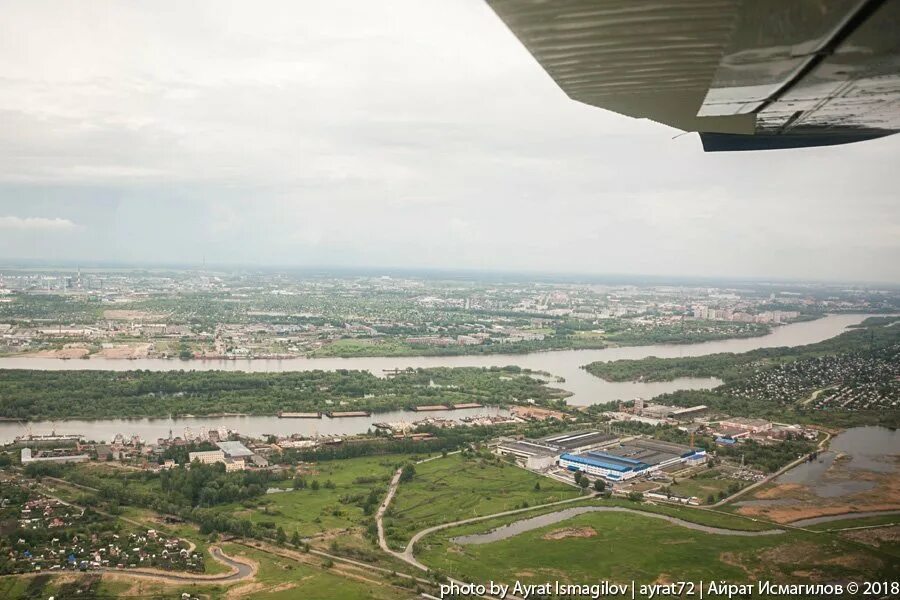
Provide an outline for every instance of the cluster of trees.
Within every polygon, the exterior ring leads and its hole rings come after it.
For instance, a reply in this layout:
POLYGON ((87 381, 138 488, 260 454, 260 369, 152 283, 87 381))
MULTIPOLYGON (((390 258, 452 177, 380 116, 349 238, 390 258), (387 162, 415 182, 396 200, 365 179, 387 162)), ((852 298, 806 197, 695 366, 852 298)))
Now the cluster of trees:
POLYGON ((398 481, 401 483, 407 482, 412 480, 415 474, 415 468, 413 464, 409 463, 402 467, 400 476, 398 481))
POLYGON ((184 505, 207 507, 252 498, 264 494, 271 478, 270 472, 263 470, 249 470, 226 473, 224 465, 220 463, 208 465, 193 463, 189 469, 179 468, 164 471, 159 474, 160 491, 184 505))
POLYGON ((720 490, 717 495, 711 493, 707 495, 706 504, 714 504, 718 500, 723 500, 728 497, 736 493, 740 490, 742 486, 739 483, 735 482, 728 486, 726 490, 720 490))
POLYGON ((96 490, 85 495, 78 503, 99 507, 108 512, 117 513, 123 505, 149 508, 162 514, 175 516, 198 523, 203 534, 219 533, 258 538, 272 538, 276 533, 261 525, 216 508, 216 504, 253 498, 265 494, 271 474, 264 471, 243 471, 225 474, 223 465, 205 465, 193 464, 191 469, 177 468, 158 474, 146 471, 130 473, 117 472, 113 474, 95 470, 80 469, 69 467, 58 473, 67 480, 96 490))
POLYGON ((588 488, 590 484, 589 478, 580 471, 576 471, 574 474, 574 481, 584 490, 588 488))
MULTIPOLYGON (((574 474, 574 481, 584 490, 592 487, 594 491, 602 493, 606 490, 606 483, 600 478, 596 478, 592 486, 590 479, 580 471, 576 471, 574 474)), ((539 483, 535 483, 535 491, 540 489, 539 483)))
POLYGON ((380 503, 381 493, 380 488, 373 488, 366 494, 364 493, 348 495, 344 495, 339 498, 340 503, 351 505, 355 505, 361 508, 366 516, 374 515, 380 503))
POLYGON ((406 454, 447 452, 485 441, 507 430, 501 427, 473 427, 441 428, 433 426, 422 426, 417 431, 431 433, 435 439, 419 441, 408 439, 395 439, 391 438, 375 439, 322 447, 315 449, 285 449, 282 454, 272 456, 270 460, 281 464, 295 465, 301 462, 311 462, 337 460, 366 456, 375 456, 389 454, 406 454))
POLYGON ((0 380, 0 417, 28 420, 63 418, 97 418, 181 415, 185 414, 204 415, 228 412, 269 415, 282 411, 323 411, 343 403, 346 409, 380 411, 408 408, 422 404, 471 403, 502 405, 524 398, 547 402, 563 397, 565 393, 549 387, 517 367, 412 369, 385 380, 365 371, 322 371, 267 373, 208 371, 129 371, 125 372, 8 370, 0 380))
POLYGON ((748 440, 737 446, 722 447, 717 450, 719 456, 740 460, 742 455, 745 462, 768 473, 774 472, 799 457, 809 455, 816 451, 816 443, 804 440, 787 440, 781 443, 768 445, 760 444, 752 440, 748 440))

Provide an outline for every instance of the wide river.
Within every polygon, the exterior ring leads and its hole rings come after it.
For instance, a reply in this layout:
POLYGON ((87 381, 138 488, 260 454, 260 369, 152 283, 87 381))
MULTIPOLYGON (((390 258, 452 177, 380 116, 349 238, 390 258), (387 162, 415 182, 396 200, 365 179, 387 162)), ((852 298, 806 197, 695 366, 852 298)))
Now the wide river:
MULTIPOLYGON (((778 327, 766 336, 677 345, 654 345, 610 348, 597 350, 568 350, 531 353, 458 356, 328 358, 210 360, 144 359, 131 360, 102 358, 66 360, 49 358, 17 357, 0 358, 0 369, 79 370, 224 370, 261 372, 323 370, 366 370, 378 375, 392 369, 439 367, 483 367, 515 365, 563 377, 566 382, 551 384, 571 392, 568 402, 574 405, 587 405, 637 397, 651 398, 657 395, 682 389, 710 389, 721 383, 713 378, 681 378, 668 382, 607 382, 591 375, 580 367, 590 362, 645 358, 651 356, 664 358, 696 356, 725 352, 739 353, 766 347, 797 346, 818 342, 835 336, 866 318, 864 314, 842 314, 778 327)), ((328 419, 310 421, 269 417, 182 418, 177 423, 167 419, 118 421, 120 420, 53 422, 31 422, 33 432, 45 432, 54 428, 59 432, 71 432, 71 425, 80 424, 77 432, 94 439, 107 439, 116 433, 138 433, 150 439, 150 431, 141 433, 138 423, 154 423, 153 431, 166 436, 169 428, 226 426, 244 433, 357 433, 366 430, 361 419, 335 419, 327 428, 328 419), (240 427, 232 427, 222 419, 240 419, 240 427)), ((0 423, 0 442, 7 441, 24 430, 21 423, 0 423)), ((374 421, 399 421, 401 415, 375 414, 374 421)), ((415 420, 433 413, 408 413, 403 420, 415 420)), ((463 416, 459 410, 447 416, 463 416)))

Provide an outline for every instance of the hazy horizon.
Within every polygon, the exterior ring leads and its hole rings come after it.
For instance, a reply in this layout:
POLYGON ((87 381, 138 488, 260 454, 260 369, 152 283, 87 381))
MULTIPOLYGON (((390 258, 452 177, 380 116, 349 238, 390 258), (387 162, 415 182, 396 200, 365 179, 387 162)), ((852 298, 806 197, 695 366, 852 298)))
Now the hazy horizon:
POLYGON ((739 277, 724 274, 698 275, 647 273, 628 273, 549 270, 538 271, 518 269, 435 267, 411 267, 400 265, 345 266, 321 264, 303 265, 211 262, 207 264, 98 261, 49 261, 38 259, 23 259, 11 260, 0 257, 0 277, 4 271, 11 273, 44 271, 64 273, 77 272, 120 272, 127 273, 140 271, 163 272, 178 272, 234 275, 243 272, 258 274, 281 274, 315 278, 386 277, 419 279, 439 281, 444 280, 480 281, 493 283, 528 282, 546 284, 579 284, 701 287, 771 286, 780 288, 831 287, 844 286, 893 290, 900 289, 900 283, 872 280, 759 277, 739 277))
POLYGON ((894 183, 900 136, 840 147, 747 153, 703 154, 697 136, 576 103, 565 96, 482 0, 400 1, 388 7, 349 2, 321 4, 272 3, 265 12, 249 4, 160 2, 75 4, 36 0, 6 2, 0 29, 0 109, 6 126, 0 136, 0 257, 4 260, 201 264, 388 269, 401 268, 674 277, 900 283, 900 209, 894 183))

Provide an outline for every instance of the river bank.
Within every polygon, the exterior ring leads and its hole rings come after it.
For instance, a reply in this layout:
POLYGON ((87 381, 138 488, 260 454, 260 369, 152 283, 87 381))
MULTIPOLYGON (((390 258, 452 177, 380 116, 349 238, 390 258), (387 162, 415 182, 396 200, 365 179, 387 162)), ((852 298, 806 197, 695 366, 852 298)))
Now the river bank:
POLYGON ((200 429, 215 430, 222 428, 255 437, 262 437, 267 435, 286 436, 296 434, 306 437, 339 436, 366 433, 379 422, 414 422, 430 417, 442 419, 460 419, 487 416, 506 416, 510 412, 498 407, 483 407, 479 408, 424 412, 409 411, 389 411, 366 416, 312 419, 287 419, 274 416, 170 417, 158 418, 76 419, 24 422, 0 421, 0 444, 12 443, 14 438, 28 433, 43 434, 54 432, 59 435, 76 434, 83 436, 86 440, 109 441, 117 434, 129 436, 136 435, 151 442, 171 435, 182 436, 186 428, 197 433, 200 429))
POLYGON ((69 370, 132 370, 175 371, 179 370, 268 372, 324 370, 366 370, 380 377, 395 369, 445 367, 499 367, 511 365, 552 374, 561 380, 554 385, 572 394, 566 401, 571 405, 582 406, 638 397, 651 398, 658 395, 684 389, 711 389, 721 384, 716 378, 685 377, 663 382, 606 382, 580 367, 590 362, 645 358, 652 355, 662 358, 697 356, 727 352, 740 353, 759 348, 803 345, 818 342, 838 335, 848 327, 861 322, 870 315, 858 314, 827 315, 817 320, 790 324, 777 328, 767 335, 750 338, 740 338, 686 345, 655 345, 620 347, 595 350, 562 350, 520 354, 396 357, 260 359, 223 360, 133 359, 94 358, 81 360, 15 357, 0 358, 0 369, 69 370))

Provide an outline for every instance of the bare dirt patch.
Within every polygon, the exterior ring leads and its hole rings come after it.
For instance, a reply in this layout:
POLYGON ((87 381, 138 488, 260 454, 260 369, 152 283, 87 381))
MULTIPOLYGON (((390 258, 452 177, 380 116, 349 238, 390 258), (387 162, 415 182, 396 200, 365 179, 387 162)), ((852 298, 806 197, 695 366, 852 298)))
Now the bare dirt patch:
POLYGON ((126 359, 145 358, 149 355, 150 344, 146 343, 140 344, 127 344, 117 345, 110 347, 103 348, 95 354, 97 357, 119 359, 126 359))
POLYGON ((225 598, 228 600, 233 600, 251 595, 265 590, 267 586, 261 583, 250 583, 243 585, 234 587, 229 589, 226 593, 225 598))
POLYGON ((541 538, 545 540, 559 540, 569 538, 588 538, 596 536, 597 532, 591 527, 581 527, 579 528, 573 527, 556 530, 549 532, 541 538))
POLYGON ((757 499, 773 499, 805 497, 808 493, 808 488, 804 485, 792 483, 787 483, 783 484, 777 484, 773 486, 756 492, 753 497, 757 499))
POLYGON ((900 478, 894 473, 885 473, 847 469, 848 460, 837 460, 822 479, 826 481, 836 483, 848 481, 863 481, 872 482, 873 487, 864 491, 833 497, 820 497, 808 486, 795 483, 777 484, 757 491, 750 499, 765 500, 794 500, 792 504, 750 505, 741 506, 736 510, 740 514, 753 517, 762 517, 780 523, 788 523, 809 518, 859 512, 894 510, 900 508, 900 478))
POLYGON ((661 487, 661 484, 654 482, 641 482, 631 486, 632 491, 639 492, 647 492, 661 487))
POLYGON ((755 517, 763 517, 778 523, 789 523, 810 518, 825 516, 848 514, 858 512, 894 510, 898 508, 898 504, 855 504, 822 505, 822 506, 811 505, 779 507, 741 507, 737 512, 744 515, 755 517))
POLYGON ((29 356, 37 358, 51 358, 72 359, 76 359, 88 356, 90 351, 87 347, 78 345, 67 345, 63 348, 54 350, 43 350, 30 354, 29 356))

